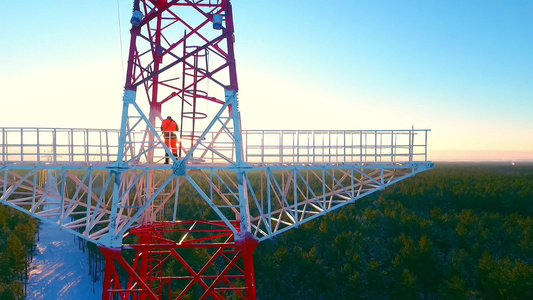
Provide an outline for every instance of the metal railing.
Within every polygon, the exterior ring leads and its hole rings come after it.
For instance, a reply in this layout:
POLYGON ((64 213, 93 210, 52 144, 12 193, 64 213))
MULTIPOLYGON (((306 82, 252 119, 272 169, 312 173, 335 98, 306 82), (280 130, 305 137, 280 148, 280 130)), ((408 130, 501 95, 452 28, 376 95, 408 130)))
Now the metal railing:
POLYGON ((342 131, 338 130, 298 131, 251 130, 243 132, 245 160, 252 163, 271 164, 336 164, 356 162, 366 163, 371 162, 388 162, 392 163, 414 161, 427 161, 427 142, 428 130, 350 130, 342 131))
MULTIPOLYGON (((428 130, 359 130, 335 131, 247 130, 242 132, 244 161, 253 164, 269 165, 278 164, 335 164, 359 162, 364 163, 396 163, 416 161, 427 161, 427 148, 428 130)), ((17 163, 58 163, 65 164, 102 163, 116 161, 119 148, 119 129, 76 129, 54 128, 0 128, 0 158, 2 164, 17 163)), ((198 147, 193 157, 204 163, 216 163, 225 162, 212 153, 229 153, 226 157, 234 157, 233 140, 218 138, 214 134, 206 136, 204 144, 217 151, 206 151, 206 147, 198 147)), ((145 131, 136 131, 129 134, 125 153, 126 157, 133 157, 143 148, 148 148, 145 131)), ((153 152, 154 162, 159 163, 164 159, 163 145, 156 143, 153 152)), ((147 162, 144 156, 139 156, 140 163, 147 162)))
POLYGON ((0 158, 3 163, 79 163, 113 161, 117 157, 119 141, 119 130, 101 129, 77 129, 55 128, 0 128, 0 148, 0 158))

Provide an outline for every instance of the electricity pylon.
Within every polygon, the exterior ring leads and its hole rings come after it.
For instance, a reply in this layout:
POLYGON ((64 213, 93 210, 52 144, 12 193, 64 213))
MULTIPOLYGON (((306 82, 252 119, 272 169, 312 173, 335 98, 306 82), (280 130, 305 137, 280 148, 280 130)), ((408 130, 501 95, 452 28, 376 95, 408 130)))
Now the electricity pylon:
POLYGON ((234 51, 234 23, 230 0, 135 0, 133 9, 130 45, 120 130, 21 128, 2 128, 2 164, 0 168, 1 202, 99 245, 106 259, 103 299, 177 299, 195 294, 200 298, 222 299, 232 297, 255 300, 255 282, 253 268, 253 252, 258 243, 321 216, 406 178, 434 167, 427 159, 427 130, 276 131, 242 130, 237 96, 238 85, 234 51), (174 115, 179 125, 177 152, 168 148, 158 129, 165 115, 174 115), (202 200, 204 215, 192 219, 186 203, 193 198, 202 200), (201 257, 191 258, 190 248, 205 254, 201 257), (165 155, 170 156, 171 164, 163 164, 165 155))

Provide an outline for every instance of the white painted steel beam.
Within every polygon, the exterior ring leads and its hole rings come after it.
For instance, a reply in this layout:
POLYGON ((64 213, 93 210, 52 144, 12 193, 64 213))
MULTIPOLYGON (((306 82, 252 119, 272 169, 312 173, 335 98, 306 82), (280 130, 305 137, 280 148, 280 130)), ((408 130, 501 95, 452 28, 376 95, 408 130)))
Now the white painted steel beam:
POLYGON ((180 214, 186 205, 186 199, 201 199, 208 204, 201 209, 210 210, 236 233, 243 228, 233 228, 234 220, 240 220, 244 199, 250 226, 249 231, 260 240, 264 240, 346 205, 397 182, 432 168, 432 162, 398 164, 366 164, 283 166, 256 165, 247 169, 237 169, 233 166, 213 166, 193 164, 187 166, 185 175, 179 177, 170 165, 150 165, 130 167, 118 176, 111 169, 101 166, 78 166, 74 168, 44 165, 39 166, 6 165, 0 166, 0 202, 24 212, 45 222, 51 223, 89 241, 107 245, 114 245, 121 242, 121 237, 131 228, 148 222, 171 221, 188 218, 180 214), (241 183, 237 178, 242 175, 241 183))

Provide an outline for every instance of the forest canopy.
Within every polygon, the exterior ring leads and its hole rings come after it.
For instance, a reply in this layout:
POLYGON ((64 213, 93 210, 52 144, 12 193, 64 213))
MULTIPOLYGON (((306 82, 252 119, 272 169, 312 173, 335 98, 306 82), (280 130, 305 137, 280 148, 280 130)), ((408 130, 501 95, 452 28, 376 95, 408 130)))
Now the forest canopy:
POLYGON ((38 222, 27 215, 6 206, 0 205, 0 299, 23 299, 25 295, 25 285, 27 281, 27 276, 36 238, 36 234, 38 230, 38 222))
POLYGON ((259 299, 533 299, 533 164, 438 164, 435 169, 405 180, 388 188, 378 195, 368 197, 268 241, 261 243, 255 253, 256 279, 259 299))

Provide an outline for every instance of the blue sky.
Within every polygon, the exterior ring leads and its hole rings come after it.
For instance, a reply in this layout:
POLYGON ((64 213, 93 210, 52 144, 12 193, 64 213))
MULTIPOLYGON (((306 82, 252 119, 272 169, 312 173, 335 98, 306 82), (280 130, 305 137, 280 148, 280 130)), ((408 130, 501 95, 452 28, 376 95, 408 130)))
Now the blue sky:
MULTIPOLYGON (((244 129, 408 129, 412 127, 431 130, 429 144, 430 159, 439 160, 533 159, 533 16, 533 1, 429 1, 283 0, 233 0, 240 103, 244 129)), ((119 126, 126 54, 129 38, 129 19, 132 1, 64 1, 11 1, 3 5, 0 21, 1 50, 0 101, 4 109, 0 113, 0 127, 48 127, 115 128, 119 126)))

